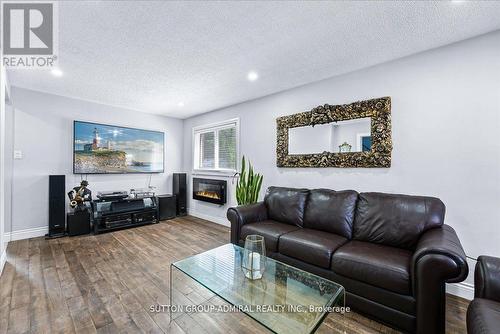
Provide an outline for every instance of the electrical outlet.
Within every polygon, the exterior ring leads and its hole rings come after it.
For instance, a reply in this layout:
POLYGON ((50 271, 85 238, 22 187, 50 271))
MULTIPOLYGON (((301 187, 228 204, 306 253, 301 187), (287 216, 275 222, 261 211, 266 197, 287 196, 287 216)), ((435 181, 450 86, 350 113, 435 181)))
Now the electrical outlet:
POLYGON ((14 158, 15 160, 19 160, 23 158, 23 152, 20 150, 14 150, 14 158))

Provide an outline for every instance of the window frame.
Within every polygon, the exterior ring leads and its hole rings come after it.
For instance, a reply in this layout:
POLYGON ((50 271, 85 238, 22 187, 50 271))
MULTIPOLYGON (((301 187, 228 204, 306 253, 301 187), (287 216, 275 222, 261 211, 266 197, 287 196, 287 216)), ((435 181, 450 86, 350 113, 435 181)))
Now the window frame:
POLYGON ((239 118, 232 118, 224 121, 192 127, 192 154, 193 164, 192 162, 193 173, 201 173, 219 175, 234 175, 239 170, 240 158, 240 125, 239 118), (218 131, 224 129, 230 128, 234 126, 236 131, 235 137, 236 139, 236 164, 235 169, 218 168, 219 150, 219 142, 218 131), (199 134, 214 132, 214 160, 215 168, 200 168, 199 165, 200 153, 199 134))

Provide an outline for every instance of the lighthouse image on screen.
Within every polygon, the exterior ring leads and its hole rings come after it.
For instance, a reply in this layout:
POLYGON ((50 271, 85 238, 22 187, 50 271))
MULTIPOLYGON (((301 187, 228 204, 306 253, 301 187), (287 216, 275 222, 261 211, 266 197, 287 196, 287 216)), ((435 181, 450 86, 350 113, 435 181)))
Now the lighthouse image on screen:
POLYGON ((74 164, 73 169, 75 174, 129 173, 159 173, 164 171, 164 133, 160 132, 115 126, 86 122, 74 121, 74 164))

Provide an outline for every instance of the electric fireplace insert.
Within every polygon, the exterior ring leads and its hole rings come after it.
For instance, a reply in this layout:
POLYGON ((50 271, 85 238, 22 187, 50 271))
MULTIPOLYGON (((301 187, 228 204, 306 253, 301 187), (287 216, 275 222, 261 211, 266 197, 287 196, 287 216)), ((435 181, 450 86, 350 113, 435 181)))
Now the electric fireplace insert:
POLYGON ((224 180, 209 179, 197 178, 193 178, 193 199, 221 205, 226 204, 226 196, 227 182, 224 180))

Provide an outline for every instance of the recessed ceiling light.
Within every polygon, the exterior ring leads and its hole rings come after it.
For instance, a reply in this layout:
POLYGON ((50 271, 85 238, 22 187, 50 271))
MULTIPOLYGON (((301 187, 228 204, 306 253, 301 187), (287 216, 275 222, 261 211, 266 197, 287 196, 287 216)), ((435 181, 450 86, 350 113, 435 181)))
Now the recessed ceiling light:
POLYGON ((55 68, 51 70, 51 74, 57 77, 61 77, 63 74, 63 72, 59 69, 55 68))
POLYGON ((178 107, 184 107, 184 102, 179 102, 178 105, 178 107))
POLYGON ((258 78, 258 74, 256 72, 252 71, 248 73, 247 77, 249 81, 256 81, 258 78))

